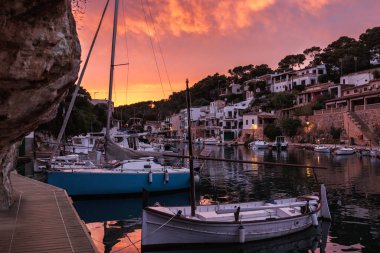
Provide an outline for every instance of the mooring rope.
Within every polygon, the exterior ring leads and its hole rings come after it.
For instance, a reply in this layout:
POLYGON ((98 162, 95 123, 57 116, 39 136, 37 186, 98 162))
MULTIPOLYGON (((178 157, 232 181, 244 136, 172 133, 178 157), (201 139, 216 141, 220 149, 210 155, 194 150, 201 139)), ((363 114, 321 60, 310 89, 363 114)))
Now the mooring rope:
POLYGON ((125 249, 131 246, 135 246, 136 243, 140 242, 144 239, 153 234, 168 224, 173 218, 177 216, 177 214, 174 214, 171 218, 159 227, 144 237, 141 238, 141 239, 134 242, 130 242, 132 243, 128 245, 115 251, 112 251, 115 253, 125 249))

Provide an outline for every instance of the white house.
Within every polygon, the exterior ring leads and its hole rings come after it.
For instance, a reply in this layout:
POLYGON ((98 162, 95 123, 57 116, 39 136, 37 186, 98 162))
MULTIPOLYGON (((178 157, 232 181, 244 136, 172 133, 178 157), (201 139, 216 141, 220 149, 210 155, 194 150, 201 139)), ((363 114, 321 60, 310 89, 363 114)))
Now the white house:
POLYGON ((295 75, 294 71, 283 72, 285 73, 276 74, 272 75, 272 78, 270 91, 273 92, 282 92, 287 91, 291 89, 292 80, 295 75))
POLYGON ((243 111, 248 108, 250 103, 253 99, 249 99, 239 103, 225 106, 223 109, 223 117, 222 121, 223 131, 222 129, 223 137, 223 141, 231 141, 239 137, 241 131, 243 127, 243 111))
POLYGON ((372 68, 374 69, 370 69, 352 73, 345 75, 340 78, 340 83, 343 84, 352 84, 356 86, 358 86, 366 84, 375 79, 374 76, 374 72, 379 71, 380 73, 380 68, 372 68))
POLYGON ((269 113, 265 112, 248 112, 243 115, 243 129, 242 134, 245 140, 248 139, 264 139, 264 134, 263 132, 266 125, 269 124, 273 123, 276 118, 277 118, 274 113, 274 112, 269 113))
POLYGON ((221 100, 217 100, 210 103, 209 110, 208 114, 206 115, 205 130, 205 137, 217 137, 221 135, 222 129, 222 125, 223 113, 224 115, 223 109, 225 106, 225 101, 221 100))
POLYGON ((301 70, 294 71, 296 75, 294 76, 293 77, 292 83, 292 87, 299 85, 303 85, 307 86, 312 85, 319 83, 318 80, 319 76, 327 73, 326 68, 324 64, 313 67, 305 68, 301 70))
POLYGON ((313 85, 319 83, 318 80, 319 76, 327 73, 326 68, 324 64, 313 67, 310 67, 299 70, 290 71, 273 75, 272 76, 271 92, 282 92, 292 90, 295 86, 302 85, 308 86, 313 85))

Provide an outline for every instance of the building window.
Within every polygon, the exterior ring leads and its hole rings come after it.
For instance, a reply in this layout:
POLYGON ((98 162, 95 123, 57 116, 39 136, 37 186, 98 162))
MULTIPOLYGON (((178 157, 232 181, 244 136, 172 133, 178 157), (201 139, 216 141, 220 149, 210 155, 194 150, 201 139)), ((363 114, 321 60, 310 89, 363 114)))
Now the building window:
POLYGON ((246 125, 248 125, 248 120, 246 120, 246 125))
POLYGON ((311 85, 315 84, 315 82, 316 84, 315 79, 311 79, 311 85))
POLYGON ((324 74, 324 73, 323 69, 318 69, 318 74, 324 74))
POLYGON ((303 79, 301 82, 301 85, 305 85, 306 83, 305 79, 304 81, 303 79))
POLYGON ((250 124, 255 124, 254 121, 254 120, 253 118, 251 122, 253 122, 250 124))

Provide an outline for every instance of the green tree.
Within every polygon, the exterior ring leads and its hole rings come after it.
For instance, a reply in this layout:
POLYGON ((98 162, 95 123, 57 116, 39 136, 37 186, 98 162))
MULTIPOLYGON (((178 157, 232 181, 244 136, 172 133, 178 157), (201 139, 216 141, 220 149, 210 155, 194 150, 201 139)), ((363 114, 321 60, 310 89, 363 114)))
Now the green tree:
POLYGON ((346 36, 342 36, 337 40, 329 44, 323 51, 320 55, 322 62, 327 65, 328 74, 330 75, 330 80, 338 81, 341 73, 344 75, 355 71, 356 70, 366 69, 370 66, 369 57, 364 46, 360 43, 354 39, 346 36))
POLYGON ((282 134, 282 133, 281 129, 277 126, 273 124, 268 124, 264 129, 264 134, 269 140, 274 141, 276 137, 277 136, 281 136, 282 134))
POLYGON ((294 96, 293 94, 284 92, 277 92, 279 93, 274 93, 270 94, 271 107, 274 109, 281 109, 288 108, 293 106, 294 96))
POLYGON ((259 64, 261 65, 256 65, 250 72, 250 77, 253 78, 273 73, 273 70, 266 64, 259 64))
POLYGON ((281 126, 283 130, 283 132, 286 136, 291 137, 295 136, 297 133, 298 129, 301 125, 301 121, 299 119, 287 118, 286 118, 281 121, 281 126))
POLYGON ((314 46, 304 50, 303 53, 310 61, 309 64, 310 67, 319 65, 321 62, 320 54, 322 50, 320 47, 314 46))
MULTIPOLYGON (((83 133, 99 131, 105 126, 106 122, 106 105, 92 105, 90 101, 91 97, 90 95, 84 88, 80 87, 78 94, 65 131, 65 136, 73 136, 78 135, 83 133)), ((57 111, 57 115, 54 119, 47 123, 39 126, 38 130, 46 130, 51 132, 55 136, 57 136, 61 128, 65 114, 71 100, 72 95, 76 86, 72 85, 69 89, 68 94, 65 99, 61 103, 57 111)))
POLYGON ((330 129, 330 133, 332 137, 335 141, 338 141, 340 139, 342 131, 343 131, 342 128, 335 128, 333 125, 330 129))
POLYGON ((288 55, 283 58, 278 64, 280 70, 285 70, 285 71, 289 70, 293 70, 296 65, 299 69, 306 59, 305 55, 303 54, 296 54, 294 55, 288 55))
POLYGON ((365 52, 368 56, 370 60, 375 61, 380 61, 380 27, 374 27, 370 29, 367 29, 365 33, 361 34, 359 38, 359 43, 365 48, 365 52))

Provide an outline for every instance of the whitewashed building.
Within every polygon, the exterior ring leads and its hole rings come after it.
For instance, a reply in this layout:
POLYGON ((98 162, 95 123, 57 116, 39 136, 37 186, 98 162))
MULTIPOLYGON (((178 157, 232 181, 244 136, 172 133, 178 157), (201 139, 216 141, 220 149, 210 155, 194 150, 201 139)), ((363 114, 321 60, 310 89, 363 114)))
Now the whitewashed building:
POLYGON ((272 74, 272 79, 271 92, 283 92, 292 90, 296 86, 302 85, 307 86, 318 84, 318 80, 319 76, 327 73, 326 68, 324 64, 313 67, 310 67, 299 70, 290 71, 273 75, 272 74))
POLYGON ((352 84, 356 86, 367 84, 371 81, 375 79, 374 72, 378 71, 379 72, 380 72, 380 68, 372 68, 374 69, 370 69, 352 73, 345 75, 340 78, 340 83, 343 84, 352 84))
POLYGON ((238 138, 243 128, 243 113, 249 106, 252 99, 250 99, 242 102, 230 105, 225 106, 223 109, 223 115, 222 124, 223 128, 222 133, 222 137, 223 141, 230 141, 234 140, 238 138))

